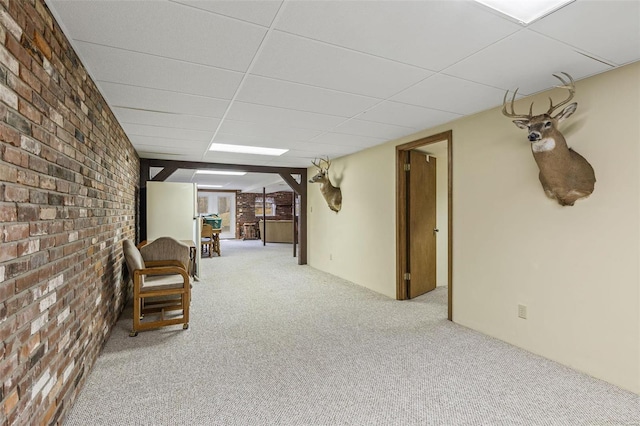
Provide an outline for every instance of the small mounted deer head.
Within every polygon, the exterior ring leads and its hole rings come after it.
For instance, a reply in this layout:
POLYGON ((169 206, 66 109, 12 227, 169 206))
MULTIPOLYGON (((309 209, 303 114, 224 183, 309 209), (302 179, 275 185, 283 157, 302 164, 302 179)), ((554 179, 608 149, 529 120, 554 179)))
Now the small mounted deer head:
POLYGON ((577 108, 577 103, 573 103, 567 106, 560 112, 552 117, 554 111, 568 103, 573 97, 575 93, 575 86, 572 77, 566 73, 561 73, 569 79, 565 81, 560 75, 552 74, 564 84, 560 87, 569 90, 569 97, 555 106, 549 97, 550 107, 546 113, 533 116, 533 102, 530 106, 529 113, 525 115, 515 113, 514 105, 517 89, 514 93, 510 103, 510 110, 507 109, 507 100, 508 90, 504 97, 502 113, 508 117, 517 119, 512 122, 518 127, 528 131, 528 139, 531 143, 532 152, 539 169, 539 179, 547 196, 557 200, 560 205, 567 206, 573 206, 576 200, 590 195, 594 191, 595 177, 593 169, 585 158, 567 146, 565 138, 557 128, 558 124, 573 114, 577 108))
POLYGON ((317 174, 312 177, 309 181, 309 183, 321 183, 320 189, 322 194, 331 210, 337 212, 341 209, 342 197, 340 188, 332 185, 329 178, 328 173, 331 163, 328 157, 323 159, 312 161, 312 164, 319 170, 317 174))

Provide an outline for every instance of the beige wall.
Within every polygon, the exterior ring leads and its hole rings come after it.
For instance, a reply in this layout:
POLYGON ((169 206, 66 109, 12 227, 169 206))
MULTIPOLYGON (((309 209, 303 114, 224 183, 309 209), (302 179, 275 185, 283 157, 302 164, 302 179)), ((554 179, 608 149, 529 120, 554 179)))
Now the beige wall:
MULTIPOLYGON (((334 215, 324 204, 317 188, 310 185, 309 264, 394 298, 395 292, 395 145, 452 129, 454 186, 453 293, 454 321, 633 391, 640 394, 640 124, 640 62, 577 83, 578 111, 560 126, 570 144, 593 165, 598 180, 592 197, 565 208, 546 198, 537 179, 537 169, 524 133, 494 109, 335 161, 331 171, 343 173, 343 211, 334 215), (528 320, 517 318, 517 304, 528 305, 528 320)), ((531 100, 544 110, 550 94, 557 100, 565 95, 558 90, 516 103, 517 109, 526 111, 531 100)))
MULTIPOLYGON (((341 210, 338 214, 329 209, 320 192, 319 184, 308 184, 308 263, 312 266, 359 284, 395 299, 395 197, 395 164, 393 160, 395 153, 395 146, 387 144, 348 157, 332 160, 330 175, 333 184, 341 187, 343 200, 341 210)), ((314 175, 310 169, 309 176, 314 175)))

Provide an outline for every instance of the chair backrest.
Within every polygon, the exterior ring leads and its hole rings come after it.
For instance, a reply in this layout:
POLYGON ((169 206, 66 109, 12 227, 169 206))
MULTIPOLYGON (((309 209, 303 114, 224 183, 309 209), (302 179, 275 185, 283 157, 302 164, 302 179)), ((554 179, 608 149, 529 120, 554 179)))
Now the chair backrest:
POLYGON ((190 246, 171 237, 161 237, 140 248, 140 254, 145 261, 177 260, 181 262, 187 271, 190 263, 190 246))
POLYGON ((213 236, 213 226, 205 223, 205 224, 202 225, 201 233, 201 237, 210 238, 213 236))
MULTIPOLYGON (((133 275, 135 270, 145 269, 145 265, 144 260, 140 252, 132 241, 126 238, 123 242, 123 252, 129 273, 130 276, 133 280, 133 275)), ((143 280, 144 276, 141 276, 142 281, 143 280)))

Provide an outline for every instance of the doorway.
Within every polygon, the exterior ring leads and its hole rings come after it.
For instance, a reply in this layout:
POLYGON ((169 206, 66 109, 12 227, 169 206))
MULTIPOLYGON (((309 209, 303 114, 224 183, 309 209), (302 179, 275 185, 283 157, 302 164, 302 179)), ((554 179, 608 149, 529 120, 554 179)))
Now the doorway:
POLYGON ((216 214, 221 220, 221 231, 220 238, 225 239, 230 239, 235 238, 235 224, 236 220, 235 216, 236 196, 236 191, 215 191, 198 189, 198 215, 205 215, 216 214))
MULTIPOLYGON (((453 233, 452 224, 453 211, 452 206, 452 132, 449 131, 407 143, 396 147, 396 175, 397 195, 396 199, 397 213, 397 250, 396 299, 401 300, 411 299, 411 267, 424 267, 419 258, 419 251, 425 241, 436 236, 440 230, 446 230, 446 250, 440 252, 440 257, 446 256, 446 265, 441 261, 437 261, 436 271, 428 271, 434 275, 438 271, 438 280, 445 283, 447 287, 448 320, 452 320, 453 316, 452 301, 453 288, 452 275, 452 237, 453 233), (430 153, 436 146, 446 146, 446 151, 442 151, 445 155, 439 155, 439 163, 446 166, 446 186, 442 186, 446 192, 446 197, 440 196, 441 202, 446 203, 446 223, 440 222, 437 227, 423 223, 421 227, 428 226, 428 231, 420 231, 422 236, 412 235, 412 218, 410 217, 411 199, 416 197, 416 190, 421 193, 415 186, 411 190, 410 173, 410 166, 406 166, 410 161, 412 150, 419 159, 422 152, 430 153), (446 274, 440 269, 446 268, 446 274)), ((419 202, 414 199, 414 206, 419 202)))

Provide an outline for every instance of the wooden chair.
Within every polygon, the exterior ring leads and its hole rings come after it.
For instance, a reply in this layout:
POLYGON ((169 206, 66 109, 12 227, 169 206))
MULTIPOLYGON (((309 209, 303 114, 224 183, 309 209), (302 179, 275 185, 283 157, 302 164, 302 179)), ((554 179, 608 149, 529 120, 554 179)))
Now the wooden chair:
POLYGON ((213 229, 212 225, 206 224, 206 223, 202 225, 201 232, 201 248, 203 255, 205 251, 205 248, 210 257, 212 257, 214 249, 214 240, 213 229))
POLYGON ((172 254, 165 255, 170 259, 160 260, 145 260, 140 252, 131 240, 123 240, 123 250, 128 270, 133 282, 133 325, 129 336, 134 337, 140 331, 178 324, 183 324, 183 329, 187 329, 189 325, 189 309, 191 293, 191 281, 184 262, 184 249, 186 249, 186 258, 189 259, 189 246, 169 237, 164 237, 143 247, 148 252, 154 249, 158 252, 166 252, 168 247, 172 247, 172 254), (181 311, 168 317, 167 313, 171 311, 181 311), (151 320, 142 321, 148 313, 151 320), (156 241, 158 245, 154 248, 156 241))

